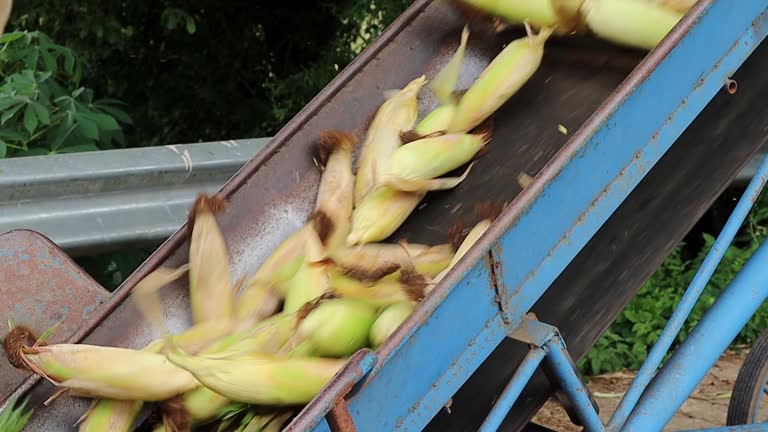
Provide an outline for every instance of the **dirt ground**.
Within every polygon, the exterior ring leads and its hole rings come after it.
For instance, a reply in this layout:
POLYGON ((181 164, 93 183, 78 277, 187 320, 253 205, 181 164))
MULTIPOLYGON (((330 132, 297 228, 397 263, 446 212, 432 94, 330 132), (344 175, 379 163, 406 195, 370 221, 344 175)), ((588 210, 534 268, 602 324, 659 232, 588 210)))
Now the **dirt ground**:
MULTIPOLYGON (((668 431, 725 426, 730 395, 740 367, 747 352, 745 349, 738 352, 726 352, 710 371, 695 391, 664 430, 668 431)), ((604 423, 607 422, 634 377, 634 373, 625 371, 592 377, 589 383, 589 387, 600 408, 600 416, 604 423)), ((574 426, 564 411, 555 400, 550 400, 534 418, 534 422, 560 432, 580 431, 581 427, 574 426)))

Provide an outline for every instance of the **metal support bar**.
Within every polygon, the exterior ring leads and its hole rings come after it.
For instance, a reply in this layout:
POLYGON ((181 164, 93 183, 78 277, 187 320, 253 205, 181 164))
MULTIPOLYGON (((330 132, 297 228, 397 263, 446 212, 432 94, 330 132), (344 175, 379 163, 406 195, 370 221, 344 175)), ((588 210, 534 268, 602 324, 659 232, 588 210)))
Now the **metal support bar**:
POLYGON ((559 386, 573 408, 578 419, 588 432, 604 432, 605 428, 600 419, 587 389, 578 376, 575 364, 566 349, 565 344, 556 327, 538 321, 527 317, 518 327, 509 333, 509 337, 531 345, 531 349, 503 391, 480 428, 479 432, 493 432, 497 430, 540 364, 545 363, 550 370, 554 383, 559 386))
POLYGON ((658 340, 654 345, 608 423, 608 430, 616 432, 621 428, 662 361, 713 274, 760 194, 768 178, 768 154, 763 160, 731 215, 697 272, 666 325, 658 340))
POLYGON ((733 280, 652 380, 629 417, 622 430, 629 431, 661 431, 693 391, 709 370, 768 296, 768 242, 764 242, 747 262, 733 280))
POLYGON ((269 138, 254 139, 115 150, 0 160, 0 233, 18 229, 28 229, 42 233, 72 256, 143 245, 155 246, 165 240, 186 221, 188 209, 198 192, 215 193, 238 170, 265 146, 269 138))

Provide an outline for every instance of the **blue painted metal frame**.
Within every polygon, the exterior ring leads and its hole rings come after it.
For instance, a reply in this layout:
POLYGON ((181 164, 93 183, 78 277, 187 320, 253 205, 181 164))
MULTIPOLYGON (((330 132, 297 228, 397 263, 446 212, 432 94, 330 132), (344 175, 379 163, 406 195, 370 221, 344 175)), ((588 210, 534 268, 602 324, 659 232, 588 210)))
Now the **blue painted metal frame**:
MULTIPOLYGON (((668 149, 765 36, 767 0, 744 0, 736 9, 729 0, 702 0, 642 63, 568 143, 474 247, 377 353, 378 362, 347 402, 351 418, 358 430, 420 431, 490 353, 520 323, 528 310, 668 149)), ((567 378, 564 390, 576 397, 576 410, 589 429, 600 430, 593 408, 567 387, 572 378, 556 353, 551 362, 559 377, 567 378)), ((319 411, 313 411, 311 431, 328 431, 329 427, 319 411)))

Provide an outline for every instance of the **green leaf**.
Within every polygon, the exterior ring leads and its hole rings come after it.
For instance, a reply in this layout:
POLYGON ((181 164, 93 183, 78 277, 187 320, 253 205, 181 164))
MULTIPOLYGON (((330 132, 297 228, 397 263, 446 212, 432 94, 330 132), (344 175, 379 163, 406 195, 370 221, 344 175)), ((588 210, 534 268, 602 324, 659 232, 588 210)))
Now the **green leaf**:
POLYGON ((99 129, 97 123, 83 115, 79 113, 75 115, 75 119, 77 126, 77 130, 81 133, 86 137, 95 140, 99 140, 99 129))
POLYGON ((190 17, 186 17, 186 29, 189 34, 194 34, 196 31, 196 25, 194 19, 190 17))
POLYGON ((18 404, 15 400, 9 402, 9 403, 0 415, 0 431, 7 432, 21 432, 29 421, 33 412, 33 409, 26 409, 27 401, 26 398, 22 403, 18 404))
POLYGON ((0 37, 0 44, 4 44, 12 42, 21 38, 25 36, 25 32, 13 32, 11 33, 7 33, 0 37))
POLYGON ((31 136, 36 129, 38 124, 38 118, 32 105, 33 104, 27 104, 24 114, 24 126, 31 136))
POLYGON ((42 49, 40 53, 41 54, 42 62, 48 72, 56 73, 58 69, 56 60, 54 58, 51 54, 47 49, 42 49))
POLYGON ((64 67, 67 74, 72 75, 74 75, 74 68, 75 60, 74 55, 71 50, 67 49, 64 53, 65 59, 64 67))
POLYGON ((20 141, 25 139, 26 137, 17 131, 13 129, 5 128, 0 128, 0 137, 10 140, 15 141, 20 141))
POLYGON ((0 140, 0 158, 5 158, 7 153, 7 146, 6 142, 1 139, 0 140))
POLYGON ((33 148, 25 151, 20 151, 17 155, 24 156, 43 156, 51 154, 55 153, 54 152, 41 148, 33 148))
POLYGON ((36 114, 39 119, 43 124, 48 125, 51 123, 50 114, 48 108, 37 102, 34 101, 30 103, 34 109, 36 114))
POLYGON ((97 145, 90 143, 92 144, 81 144, 70 146, 65 147, 58 150, 58 153, 73 153, 93 151, 99 151, 101 150, 97 145))
POLYGON ((13 97, 0 97, 0 111, 5 110, 14 105, 19 103, 19 100, 13 97))
POLYGON ((119 121, 126 124, 133 124, 133 121, 128 114, 124 111, 113 107, 100 105, 99 109, 110 115, 119 121))
POLYGON ((101 129, 111 131, 121 129, 117 122, 113 117, 106 114, 96 113, 91 113, 88 117, 92 118, 97 124, 101 129))
POLYGON ((0 125, 5 124, 9 119, 15 115, 15 114, 24 104, 20 103, 5 111, 0 118, 0 125))

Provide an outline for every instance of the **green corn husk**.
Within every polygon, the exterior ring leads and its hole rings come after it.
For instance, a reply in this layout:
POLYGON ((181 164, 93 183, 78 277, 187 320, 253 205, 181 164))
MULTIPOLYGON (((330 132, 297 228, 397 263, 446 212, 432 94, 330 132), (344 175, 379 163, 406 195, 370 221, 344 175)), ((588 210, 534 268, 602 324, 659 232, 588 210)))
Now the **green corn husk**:
POLYGON ((195 388, 200 385, 191 374, 169 362, 164 356, 153 353, 122 348, 98 346, 82 344, 58 344, 48 346, 32 347, 24 346, 21 351, 22 360, 27 367, 56 386, 72 390, 80 394, 96 398, 143 401, 161 401, 195 388))
POLYGON ((656 47, 682 17, 682 13, 647 0, 585 0, 581 8, 587 27, 599 37, 614 43, 639 49, 650 50, 656 47))
POLYGON ((293 414, 291 411, 277 415, 266 415, 255 417, 251 420, 242 432, 280 432, 293 414))
POLYGON ((227 246, 214 215, 223 205, 223 201, 200 194, 193 207, 193 225, 189 251, 189 286, 191 311, 194 323, 198 323, 213 320, 223 320, 232 318, 234 314, 234 291, 231 280, 231 271, 227 246))
POLYGON ((298 339, 309 341, 317 355, 328 357, 345 357, 368 345, 368 334, 375 319, 376 309, 365 302, 347 298, 341 298, 325 301, 313 309, 299 325, 297 332, 298 339))
MULTIPOLYGON (((287 285, 285 299, 283 306, 283 312, 296 312, 307 303, 321 296, 328 291, 329 284, 329 280, 326 269, 326 263, 306 259, 297 272, 287 285)), ((308 251, 308 257, 320 257, 314 251, 308 251)))
POLYGON ((469 168, 459 177, 437 178, 469 162, 490 140, 490 133, 474 134, 460 134, 456 133, 424 138, 409 143, 402 146, 393 154, 382 177, 382 184, 398 190, 412 192, 451 189, 464 180, 469 172, 469 168))
POLYGON ((537 36, 528 36, 514 40, 501 51, 484 70, 476 80, 461 97, 450 125, 447 129, 447 133, 466 133, 482 123, 506 102, 526 83, 539 67, 543 54, 545 43, 552 34, 552 29, 548 27, 543 27, 537 36))
POLYGON ((430 87, 435 94, 442 105, 449 105, 455 102, 453 95, 463 61, 469 36, 469 30, 467 26, 462 29, 460 44, 456 51, 449 61, 431 82, 430 87))
POLYGON ((399 302, 389 306, 382 311, 372 326, 369 337, 373 348, 378 349, 386 340, 408 317, 412 313, 416 306, 415 302, 399 302))
POLYGON ((86 419, 80 424, 78 432, 132 432, 136 419, 144 404, 144 401, 128 401, 108 399, 102 399, 97 401, 93 407, 88 411, 86 419))
POLYGON ((355 177, 352 171, 352 163, 353 151, 357 143, 356 138, 351 133, 339 131, 325 131, 320 139, 321 160, 325 166, 318 189, 315 208, 317 225, 315 225, 320 238, 326 249, 333 250, 343 245, 346 237, 349 233, 351 225, 351 215, 353 210, 355 177))
POLYGON ((17 400, 13 399, 8 402, 4 410, 0 414, 0 431, 5 432, 22 432, 31 418, 31 417, 35 410, 27 408, 28 399, 26 399, 17 404, 17 400))
POLYGON ((173 347, 165 354, 172 363, 188 371, 202 384, 215 392, 232 400, 261 405, 281 406, 303 404, 310 401, 344 365, 346 360, 318 358, 290 358, 261 354, 248 354, 236 357, 225 358, 188 355, 173 347))
POLYGON ((407 192, 383 186, 371 192, 353 212, 352 221, 352 229, 346 240, 347 246, 382 241, 395 232, 415 209, 426 193, 422 192, 407 192))
POLYGON ((253 278, 250 278, 242 293, 237 299, 235 314, 237 320, 244 321, 253 321, 258 322, 272 315, 278 311, 283 297, 280 292, 276 289, 274 283, 253 278))
POLYGON ((422 119, 417 125, 414 130, 415 134, 420 137, 423 137, 446 131, 448 127, 449 127, 457 108, 455 103, 448 104, 439 106, 422 119))
POLYGON ((379 182, 378 177, 382 170, 382 165, 400 145, 400 133, 411 129, 417 120, 418 112, 417 95, 426 82, 426 77, 422 75, 408 83, 403 89, 393 94, 381 105, 369 127, 360 153, 355 181, 354 205, 359 206, 369 194, 373 192, 379 182))

